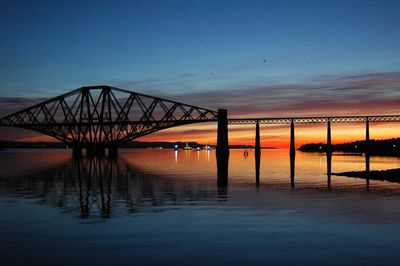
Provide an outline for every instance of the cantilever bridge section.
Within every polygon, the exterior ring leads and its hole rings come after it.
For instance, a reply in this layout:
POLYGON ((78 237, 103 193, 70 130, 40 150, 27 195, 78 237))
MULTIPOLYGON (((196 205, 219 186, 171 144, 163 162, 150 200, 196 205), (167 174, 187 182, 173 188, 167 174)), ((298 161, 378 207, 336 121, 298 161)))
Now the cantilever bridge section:
POLYGON ((124 143, 140 137, 160 130, 177 126, 203 122, 218 121, 218 111, 208 109, 117 88, 103 85, 99 86, 82 87, 7 116, 0 119, 0 126, 17 127, 37 131, 55 138, 71 146, 76 154, 81 153, 82 148, 86 148, 87 153, 98 154, 102 155, 107 147, 111 153, 117 152, 117 147, 124 143))

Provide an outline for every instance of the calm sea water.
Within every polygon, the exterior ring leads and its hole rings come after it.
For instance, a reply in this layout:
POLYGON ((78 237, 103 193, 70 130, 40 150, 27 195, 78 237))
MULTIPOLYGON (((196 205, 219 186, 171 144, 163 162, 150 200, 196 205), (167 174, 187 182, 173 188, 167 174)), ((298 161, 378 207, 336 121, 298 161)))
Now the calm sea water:
MULTIPOLYGON (((256 183, 254 154, 245 157, 243 150, 231 150, 229 165, 229 182, 226 188, 217 188, 215 151, 121 150, 117 161, 82 159, 78 161, 71 159, 71 152, 64 150, 19 150, 0 152, 0 265, 133 265, 151 264, 210 265, 218 264, 329 265, 396 265, 400 259, 400 183, 369 180, 332 175, 328 181, 326 157, 322 154, 297 153, 294 180, 290 176, 290 162, 287 150, 262 150, 260 182, 256 183)), ((365 170, 364 156, 334 155, 332 159, 332 172, 365 170)), ((371 170, 400 168, 400 159, 391 157, 371 157, 371 170)))

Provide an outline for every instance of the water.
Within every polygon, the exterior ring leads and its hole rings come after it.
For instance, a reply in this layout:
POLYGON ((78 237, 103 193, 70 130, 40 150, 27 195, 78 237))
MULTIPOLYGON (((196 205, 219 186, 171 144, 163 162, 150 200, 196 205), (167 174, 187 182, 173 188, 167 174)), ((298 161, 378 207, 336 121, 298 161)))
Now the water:
MULTIPOLYGON (((369 180, 331 175, 330 185, 327 176, 327 164, 325 155, 296 152, 295 180, 290 179, 290 162, 287 150, 262 150, 260 182, 256 185, 254 153, 250 152, 246 158, 242 150, 231 150, 229 165, 229 182, 226 188, 217 188, 215 152, 211 151, 121 150, 117 161, 83 159, 79 161, 71 160, 71 152, 63 150, 19 150, 0 152, 1 173, 0 178, 0 260, 2 265, 42 265, 179 264, 211 265, 216 264, 253 264, 296 265, 313 264, 336 265, 396 265, 400 257, 400 183, 369 180)), ((365 170, 365 161, 363 156, 333 155, 332 160, 332 172, 365 170)), ((400 168, 400 158, 386 157, 371 157, 371 170, 400 168)))

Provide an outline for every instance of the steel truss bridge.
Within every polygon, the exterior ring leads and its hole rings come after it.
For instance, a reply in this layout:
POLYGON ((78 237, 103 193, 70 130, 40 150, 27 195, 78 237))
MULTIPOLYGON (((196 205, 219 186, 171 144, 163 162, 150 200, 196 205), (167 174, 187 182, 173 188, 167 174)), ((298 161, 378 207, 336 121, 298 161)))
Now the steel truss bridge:
POLYGON ((71 146, 78 152, 83 148, 90 152, 103 154, 105 148, 115 149, 124 143, 148 134, 167 128, 201 122, 217 121, 219 112, 211 110, 147 95, 117 88, 108 86, 92 86, 80 88, 9 115, 0 119, 0 126, 17 127, 37 131, 55 138, 71 146))
POLYGON ((337 116, 315 117, 303 117, 281 118, 247 118, 229 119, 228 122, 231 125, 237 125, 254 124, 258 122, 261 124, 291 124, 292 122, 296 124, 318 124, 331 122, 332 123, 360 123, 369 121, 370 122, 400 122, 400 115, 380 115, 376 116, 337 116))
POLYGON ((366 123, 366 140, 369 141, 369 122, 400 122, 400 115, 354 116, 289 117, 283 118, 242 118, 228 119, 227 110, 221 108, 217 111, 156 97, 108 86, 103 85, 84 87, 80 88, 6 116, 0 119, 0 126, 24 128, 40 132, 55 138, 73 147, 74 153, 79 155, 84 147, 88 154, 103 155, 106 148, 113 154, 117 152, 117 147, 132 140, 167 128, 203 122, 218 122, 217 154, 223 157, 229 153, 228 134, 228 124, 237 125, 256 124, 256 153, 260 151, 260 124, 291 124, 291 136, 290 149, 293 154, 295 149, 294 140, 294 124, 310 124, 327 123, 327 145, 331 146, 331 123, 366 123))

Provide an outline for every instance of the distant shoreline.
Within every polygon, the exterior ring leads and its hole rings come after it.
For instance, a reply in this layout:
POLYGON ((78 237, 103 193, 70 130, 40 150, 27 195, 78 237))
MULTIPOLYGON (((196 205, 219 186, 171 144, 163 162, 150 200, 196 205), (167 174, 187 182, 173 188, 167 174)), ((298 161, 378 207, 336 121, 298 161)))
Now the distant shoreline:
MULTIPOLYGON (((370 140, 369 145, 367 145, 366 141, 356 141, 348 143, 340 144, 336 144, 331 146, 331 152, 343 152, 350 153, 363 154, 368 151, 370 155, 381 155, 396 156, 400 156, 400 138, 392 138, 394 139, 376 140, 370 140)), ((327 152, 327 145, 323 143, 312 143, 300 146, 299 150, 305 152, 327 152)))
MULTIPOLYGON (((144 149, 153 148, 174 149, 176 144, 179 149, 183 148, 187 145, 194 149, 202 148, 209 144, 200 144, 196 142, 150 142, 132 141, 134 142, 129 142, 121 146, 121 148, 128 149, 144 149)), ((13 149, 63 149, 70 148, 65 143, 59 142, 28 142, 8 141, 0 140, 0 150, 13 149)), ((230 149, 254 149, 254 146, 250 145, 230 145, 230 149)), ((260 149, 277 149, 274 147, 263 147, 260 149)), ((215 147, 215 144, 210 146, 215 147)))

